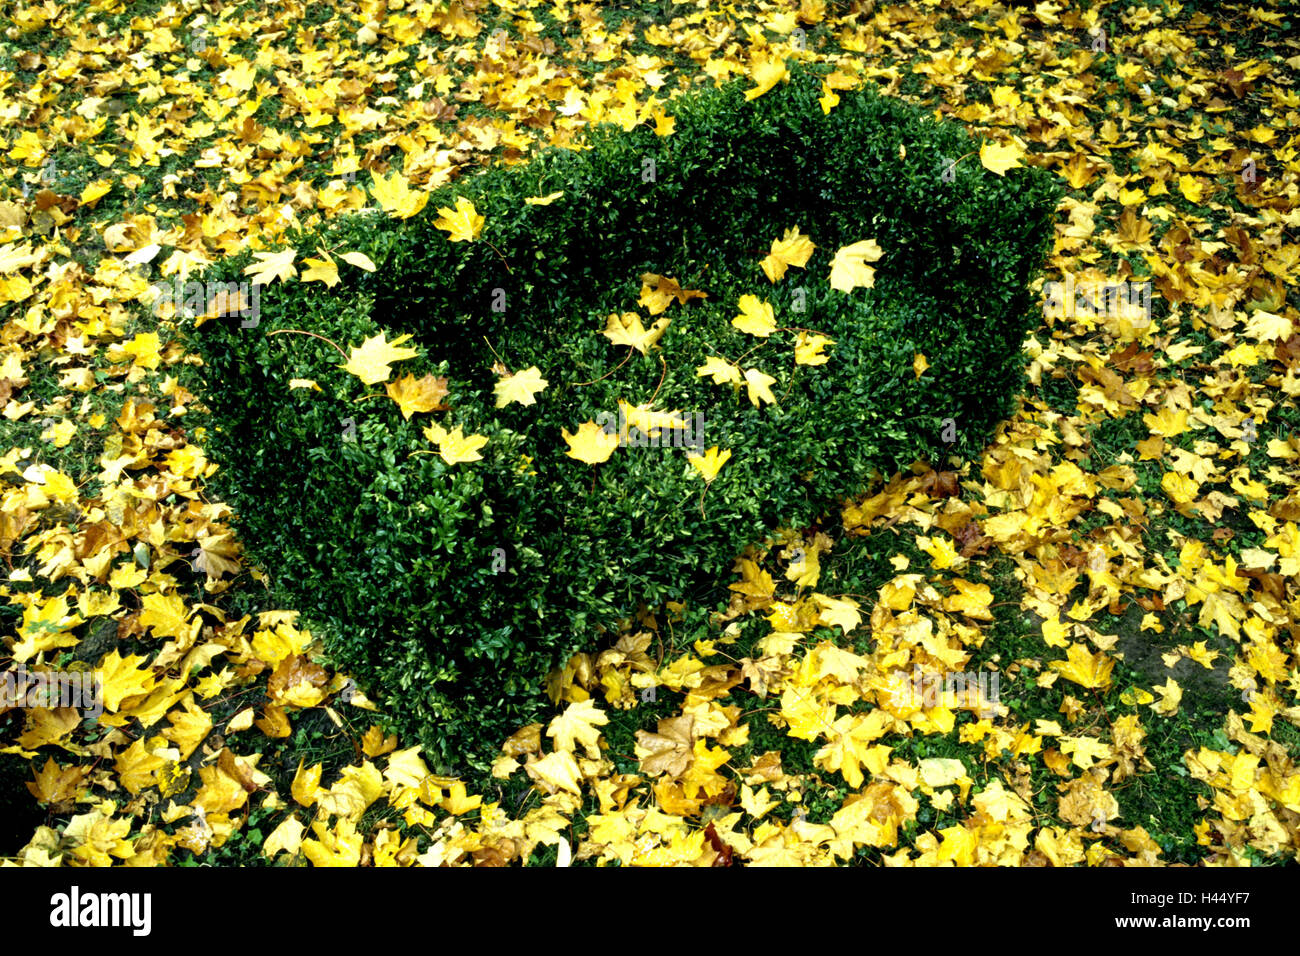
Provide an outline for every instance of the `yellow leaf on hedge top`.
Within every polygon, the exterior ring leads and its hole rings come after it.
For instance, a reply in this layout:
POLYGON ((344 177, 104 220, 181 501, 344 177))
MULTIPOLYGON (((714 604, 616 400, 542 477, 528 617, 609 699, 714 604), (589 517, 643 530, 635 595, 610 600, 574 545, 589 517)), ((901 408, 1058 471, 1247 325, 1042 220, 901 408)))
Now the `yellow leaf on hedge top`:
POLYGON ((868 239, 840 248, 832 259, 830 284, 835 290, 847 293, 858 287, 870 288, 874 286, 874 269, 866 264, 876 261, 882 256, 883 252, 874 239, 868 239))
POLYGON ((662 318, 655 322, 649 330, 645 329, 638 315, 634 312, 625 312, 621 314, 611 313, 607 318, 607 326, 603 334, 616 345, 627 345, 646 355, 648 351, 663 335, 671 320, 667 318, 662 318))
POLYGON ((758 57, 751 64, 749 76, 755 82, 756 86, 745 92, 745 100, 751 101, 767 93, 789 75, 784 60, 779 58, 758 57))
POLYGON ((1086 688, 1103 689, 1110 685, 1110 675, 1115 662, 1102 651, 1092 655, 1083 644, 1071 643, 1067 650, 1067 661, 1050 661, 1048 667, 1057 671, 1064 677, 1086 688))
POLYGON ((321 281, 330 289, 339 283, 338 268, 333 259, 326 253, 322 253, 323 259, 309 258, 304 260, 304 264, 309 267, 302 274, 302 282, 321 281))
POLYGON ((779 240, 773 240, 770 253, 759 263, 770 282, 775 283, 782 278, 789 267, 804 268, 816 247, 807 236, 801 234, 797 226, 787 229, 783 238, 779 240))
POLYGON ((720 451, 718 446, 712 446, 702 455, 688 455, 688 461, 704 479, 707 483, 715 479, 721 468, 732 456, 731 450, 720 451))
POLYGON ((386 393, 399 407, 405 419, 409 419, 413 413, 443 410, 447 407, 443 400, 448 395, 447 378, 427 374, 418 379, 409 374, 386 385, 386 393))
POLYGON ((1000 176, 1005 176, 1005 172, 1020 165, 1020 159, 1024 155, 1023 150, 1013 144, 1001 144, 985 143, 980 150, 979 156, 981 164, 987 169, 1000 176))
POLYGON ((449 241, 471 241, 480 237, 485 221, 484 217, 479 214, 471 201, 462 196, 457 198, 455 210, 443 206, 438 209, 440 216, 434 223, 434 227, 449 232, 449 241))
POLYGON ((761 407, 761 402, 766 402, 770 404, 776 404, 776 399, 769 387, 777 380, 757 369, 746 369, 744 375, 749 399, 755 407, 761 407))
POLYGON ((608 433, 599 425, 590 420, 581 424, 576 434, 572 434, 562 429, 562 436, 569 447, 565 455, 592 465, 605 462, 619 445, 618 433, 608 433))
POLYGON ((810 334, 801 330, 795 344, 795 362, 802 365, 815 366, 826 364, 830 358, 821 351, 827 346, 835 344, 833 340, 820 334, 810 334))
POLYGON ((642 284, 638 304, 644 306, 651 316, 662 314, 675 299, 682 306, 694 298, 707 299, 707 293, 697 290, 683 290, 678 281, 672 278, 651 273, 646 273, 641 276, 642 284))
POLYGON ((323 391, 315 381, 310 379, 290 379, 289 386, 290 390, 297 389, 311 389, 319 392, 323 391))
POLYGON ((363 253, 354 251, 341 254, 342 259, 350 264, 369 272, 376 272, 376 267, 373 261, 363 253))
POLYGON ((245 268, 243 274, 253 276, 254 284, 267 285, 277 279, 285 281, 298 275, 293 263, 297 251, 291 247, 278 252, 257 252, 252 255, 257 261, 245 268))
POLYGON ((711 376, 715 384, 732 384, 739 387, 742 381, 741 373, 738 367, 719 357, 711 356, 700 366, 696 370, 696 377, 711 376))
POLYGON ((652 409, 648 403, 634 406, 619 398, 620 413, 629 428, 635 428, 648 437, 657 435, 664 430, 685 429, 687 424, 680 410, 663 412, 652 409))
MULTIPOLYGON (((428 200, 428 193, 410 188, 409 182, 400 171, 394 170, 386 178, 372 173, 372 182, 370 193, 380 206, 394 218, 405 219, 415 215, 424 208, 428 200)), ((439 220, 433 224, 438 228, 446 228, 439 220)), ((457 236, 453 235, 452 239, 456 242, 457 236)))
POLYGON ((384 333, 381 332, 364 341, 363 345, 351 349, 349 360, 342 368, 360 378, 363 383, 370 385, 386 381, 391 373, 390 363, 415 357, 419 354, 417 349, 397 347, 412 337, 409 333, 400 335, 390 343, 386 341, 384 333))
POLYGON ((924 372, 930 367, 927 358, 924 353, 919 352, 914 354, 913 368, 916 378, 919 379, 924 372))
POLYGON ((513 402, 526 406, 536 404, 535 395, 545 389, 549 383, 542 377, 538 366, 534 366, 502 378, 494 385, 495 405, 500 408, 513 402))
POLYGON ((551 204, 564 195, 564 191, 555 191, 544 196, 536 197, 526 197, 524 201, 526 205, 537 206, 546 206, 551 204))
POLYGON ((740 314, 732 319, 731 324, 741 331, 759 337, 769 337, 776 329, 772 306, 751 294, 741 296, 739 302, 740 314))
POLYGON ((476 435, 464 436, 461 425, 449 432, 435 423, 423 429, 423 434, 439 448, 439 454, 448 465, 479 460, 483 459, 478 451, 489 442, 485 436, 476 435))

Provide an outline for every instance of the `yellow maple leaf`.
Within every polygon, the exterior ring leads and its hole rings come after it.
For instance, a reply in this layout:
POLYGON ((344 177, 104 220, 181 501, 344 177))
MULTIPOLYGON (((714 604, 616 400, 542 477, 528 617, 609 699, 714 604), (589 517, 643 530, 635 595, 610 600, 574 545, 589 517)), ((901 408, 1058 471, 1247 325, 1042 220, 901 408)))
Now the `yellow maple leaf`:
POLYGON ((1290 338, 1293 333, 1294 323, 1292 319, 1268 312, 1260 310, 1254 312, 1248 321, 1246 327, 1247 334, 1259 341, 1284 341, 1290 338))
POLYGON ((776 404, 776 399, 769 387, 777 380, 755 368, 745 370, 744 375, 748 396, 754 407, 761 407, 761 402, 766 402, 770 404, 776 404))
POLYGON ((434 227, 449 232, 449 241, 472 241, 480 236, 485 223, 484 217, 478 213, 473 203, 463 196, 457 198, 455 209, 444 207, 438 209, 440 216, 434 223, 434 227))
POLYGON ((815 366, 826 364, 830 358, 822 353, 825 347, 835 344, 834 340, 820 334, 811 335, 801 330, 795 344, 795 362, 802 365, 815 366))
POLYGON ((353 251, 344 253, 340 257, 350 264, 369 272, 374 272, 377 268, 373 261, 366 255, 360 252, 353 251))
POLYGON ((1004 175, 1010 169, 1020 165, 1020 160, 1024 154, 1023 150, 1015 144, 1001 144, 985 143, 980 150, 979 156, 981 164, 987 169, 1000 176, 1004 175))
POLYGON ((662 314, 675 299, 679 304, 684 305, 692 299, 698 298, 703 299, 708 297, 706 292, 695 290, 683 290, 677 280, 652 273, 644 273, 642 277, 642 286, 637 304, 644 306, 651 316, 662 314))
MULTIPOLYGON (((401 171, 393 170, 387 177, 379 176, 372 172, 370 193, 380 206, 394 218, 407 219, 419 213, 427 205, 428 193, 411 189, 409 182, 401 171)), ((435 227, 444 228, 439 222, 434 222, 435 227)))
POLYGON ((1067 661, 1049 661, 1049 667, 1068 679, 1086 688, 1103 689, 1109 685, 1110 677, 1115 661, 1103 652, 1090 653, 1084 645, 1071 643, 1067 650, 1067 661))
POLYGON ((1163 407, 1155 414, 1148 413, 1143 416, 1143 420, 1151 434, 1167 437, 1173 437, 1188 431, 1188 412, 1184 409, 1175 410, 1167 407, 1163 407))
POLYGON ((197 632, 197 627, 192 628, 186 622, 190 613, 186 606, 183 598, 178 594, 168 594, 156 593, 142 597, 141 602, 143 608, 138 620, 141 626, 152 630, 155 637, 177 637, 188 636, 191 631, 197 632))
POLYGON ((760 265, 770 282, 775 283, 783 277, 789 267, 804 268, 816 247, 806 235, 802 235, 797 226, 786 230, 783 239, 772 241, 769 255, 761 261, 760 265))
POLYGON ((927 358, 924 353, 919 352, 914 354, 913 368, 916 378, 919 379, 926 370, 930 367, 927 358))
POLYGON ((576 434, 572 434, 562 428, 562 436, 569 447, 565 455, 592 465, 605 462, 619 445, 619 436, 605 431, 601 426, 590 420, 581 424, 576 434))
POLYGON ((464 436, 461 425, 449 432, 435 422, 421 431, 432 442, 438 446, 440 456, 449 465, 466 462, 482 460, 479 450, 489 442, 485 436, 477 435, 464 436))
POLYGON ((300 846, 301 852, 316 867, 354 867, 359 864, 365 840, 361 834, 356 832, 354 820, 344 818, 339 820, 335 829, 330 829, 325 820, 312 821, 311 828, 317 839, 303 839, 300 846))
POLYGON ((1178 709, 1182 695, 1181 688, 1172 677, 1166 679, 1165 686, 1157 686, 1152 689, 1162 697, 1161 701, 1151 705, 1153 710, 1165 716, 1172 716, 1178 709))
POLYGON ((113 185, 110 180, 100 179, 87 184, 78 197, 80 204, 87 206, 91 206, 110 191, 113 185))
POLYGON ((680 411, 663 412, 652 409, 648 402, 634 407, 621 398, 618 402, 621 415, 629 429, 635 428, 645 437, 653 437, 666 430, 687 428, 687 424, 680 411))
POLYGON ((846 636, 861 624, 861 615, 858 610, 859 605, 850 598, 835 599, 819 593, 814 593, 812 597, 819 607, 817 623, 829 627, 838 625, 846 636))
POLYGON ((299 852, 305 827, 295 816, 291 815, 285 818, 267 837, 263 844, 261 852, 264 857, 271 859, 281 852, 287 852, 291 855, 295 855, 299 852))
POLYGON ((718 446, 712 446, 702 455, 693 455, 688 453, 687 460, 703 478, 707 482, 714 480, 721 468, 732 456, 731 450, 720 451, 718 446))
POLYGON ((787 734, 796 738, 811 741, 829 732, 835 718, 835 705, 818 699, 809 691, 789 687, 782 693, 780 715, 788 723, 787 734))
POLYGON ((755 58, 751 65, 749 72, 750 77, 756 85, 745 92, 745 100, 751 101, 765 94, 775 87, 777 83, 788 77, 788 72, 784 60, 779 58, 768 58, 759 56, 755 58))
POLYGON ((715 384, 731 384, 739 388, 742 382, 741 373, 738 367, 717 356, 711 356, 700 366, 696 370, 696 377, 711 376, 715 384))
POLYGON ((740 796, 740 804, 743 810, 756 820, 760 819, 776 806, 780 805, 780 801, 772 799, 766 786, 761 787, 757 792, 748 784, 743 784, 740 796))
POLYGON ((740 314, 731 320, 731 324, 742 332, 763 338, 770 336, 777 328, 775 324, 772 306, 751 294, 742 295, 739 301, 740 314))
POLYGON ((1178 181, 1179 190, 1188 201, 1194 204, 1199 204, 1202 199, 1205 187, 1203 182, 1189 174, 1183 174, 1178 181))
POLYGON ((542 376, 537 365, 519 372, 502 377, 494 386, 495 404, 499 409, 513 402, 526 406, 536 404, 535 395, 545 389, 549 383, 542 376))
POLYGON ((1200 664, 1207 669, 1214 669, 1214 660, 1220 656, 1219 652, 1208 649, 1205 641, 1198 641, 1191 647, 1185 650, 1186 656, 1200 664))
POLYGON ((386 393, 399 407, 404 418, 409 420, 413 413, 443 410, 448 407, 443 400, 448 395, 447 378, 427 374, 418 379, 409 374, 393 382, 386 383, 386 393))
POLYGON ((840 248, 832 259, 830 284, 835 290, 847 293, 858 287, 870 288, 874 286, 874 270, 867 263, 877 261, 884 253, 873 239, 868 239, 840 248))
POLYGON ((989 586, 981 583, 977 584, 960 579, 954 579, 953 583, 958 592, 943 599, 943 610, 962 614, 969 618, 983 620, 994 620, 990 609, 993 595, 989 586))
POLYGON ((283 282, 298 275, 293 263, 297 251, 291 247, 278 252, 262 252, 254 253, 254 259, 259 260, 243 269, 243 274, 253 276, 254 284, 266 285, 277 279, 283 282))
POLYGON ((625 312, 621 314, 611 313, 607 318, 607 326, 603 333, 613 344, 630 346, 644 355, 648 353, 648 349, 654 346, 663 335, 671 320, 667 318, 661 318, 654 323, 650 330, 646 330, 642 324, 639 316, 633 312, 625 312))
POLYGON ((386 341, 384 333, 380 332, 363 342, 360 347, 352 347, 348 361, 342 368, 361 379, 364 384, 371 385, 386 381, 391 373, 390 363, 418 356, 418 350, 411 348, 399 348, 400 345, 411 338, 410 334, 400 335, 390 343, 386 341))
POLYGON ((1195 500, 1199 490, 1199 484, 1191 477, 1173 472, 1168 472, 1163 475, 1161 482, 1161 487, 1175 503, 1181 506, 1185 506, 1195 500))
POLYGON ((927 537, 923 536, 916 539, 917 546, 932 557, 931 568, 942 570, 951 567, 957 562, 958 556, 957 550, 950 539, 946 537, 927 537))
POLYGON ((111 713, 117 711, 124 700, 148 693, 155 685, 155 679, 146 658, 133 655, 124 659, 116 648, 100 662, 99 668, 104 706, 111 713))
POLYGON ((318 763, 304 770, 304 763, 301 759, 291 786, 291 793, 295 801, 305 807, 310 807, 315 803, 323 770, 322 764, 318 763))
POLYGON ((70 631, 82 622, 80 615, 72 612, 66 595, 58 595, 26 607, 18 633, 20 639, 11 652, 14 660, 21 663, 42 652, 62 647, 76 647, 77 637, 70 631))
POLYGON ((560 750, 551 753, 540 759, 529 759, 524 768, 528 776, 541 783, 548 793, 555 793, 562 790, 577 794, 581 793, 581 772, 572 753, 566 750, 560 750))
POLYGON ((339 283, 338 269, 337 264, 326 252, 322 252, 323 258, 306 258, 303 263, 309 267, 302 274, 301 281, 305 282, 316 281, 322 281, 329 289, 339 283))
POLYGON ((585 749, 588 757, 592 759, 600 759, 599 739, 600 733, 597 726, 607 724, 609 720, 608 716, 596 707, 593 701, 587 700, 582 702, 570 703, 563 713, 554 718, 547 727, 546 735, 553 738, 556 749, 574 751, 576 745, 581 744, 585 749))

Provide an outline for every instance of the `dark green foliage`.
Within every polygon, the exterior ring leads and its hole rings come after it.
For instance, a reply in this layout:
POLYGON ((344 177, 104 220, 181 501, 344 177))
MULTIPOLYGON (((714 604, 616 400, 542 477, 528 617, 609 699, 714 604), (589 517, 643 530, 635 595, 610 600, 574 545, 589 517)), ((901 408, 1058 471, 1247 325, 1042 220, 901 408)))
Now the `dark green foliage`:
MULTIPOLYGON (((195 335, 215 427, 208 450, 221 465, 215 484, 237 510, 242 537, 254 555, 315 622, 329 622, 331 651, 387 708, 401 729, 413 732, 452 766, 482 766, 502 737, 541 712, 541 676, 637 604, 694 595, 725 574, 735 554, 779 524, 806 525, 835 500, 916 459, 977 452, 995 424, 1011 411, 1023 374, 1018 350, 1035 312, 1027 288, 1048 244, 1057 190, 1047 173, 1027 167, 999 177, 981 168, 966 133, 871 92, 849 95, 826 117, 818 104, 819 76, 799 70, 790 83, 747 103, 738 84, 670 103, 677 131, 597 129, 586 152, 547 151, 524 167, 496 169, 433 194, 424 213, 403 223, 376 215, 333 221, 318 235, 291 235, 300 261, 322 247, 366 252, 380 267, 372 274, 343 264, 338 287, 296 281, 263 289, 259 326, 242 330, 237 319, 210 320, 195 335), (680 449, 624 447, 596 468, 567 457, 561 430, 652 398, 656 409, 705 414, 705 444, 734 452, 707 494, 680 449), (423 356, 397 365, 394 375, 448 375, 451 410, 403 420, 395 404, 340 369, 340 355, 318 338, 266 334, 283 328, 315 332, 348 348, 379 332, 413 334, 423 356), (755 408, 745 396, 694 374, 711 354, 735 361, 760 342, 729 325, 746 292, 772 302, 779 325, 817 330, 836 340, 823 367, 793 366, 794 332, 781 330, 739 363, 773 375, 779 404, 755 408), (608 313, 635 310, 643 272, 670 276, 710 298, 672 307, 660 350, 630 357, 601 334, 608 313), (829 288, 830 260, 838 248, 871 237, 883 248, 875 286, 845 294, 829 288), (536 364, 550 384, 533 406, 494 407, 490 344, 514 372, 536 364), (757 263, 792 224, 818 245, 808 266, 771 285, 757 263), (420 432, 431 421, 488 437, 481 461, 446 467, 420 432), (452 243, 432 222, 462 194, 487 218, 479 241, 452 243), (288 388, 291 378, 314 378, 324 392, 288 388), (946 417, 956 419, 956 443, 940 440, 946 417), (559 190, 566 195, 549 206, 523 202, 559 190), (924 351, 931 367, 918 381, 911 364, 924 351), (356 422, 356 442, 343 441, 343 418, 356 422), (952 183, 940 176, 947 163, 962 156, 952 183), (496 289, 505 290, 506 311, 492 311, 496 289), (796 288, 806 295, 806 311, 795 311, 796 288)), ((238 281, 247 253, 207 277, 238 281)))

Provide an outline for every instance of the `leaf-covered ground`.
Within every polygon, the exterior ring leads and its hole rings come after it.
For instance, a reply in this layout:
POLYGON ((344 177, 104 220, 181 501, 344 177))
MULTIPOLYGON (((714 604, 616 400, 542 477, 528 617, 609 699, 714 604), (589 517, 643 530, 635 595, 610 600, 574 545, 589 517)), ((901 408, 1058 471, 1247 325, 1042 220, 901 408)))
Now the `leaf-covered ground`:
MULTIPOLYGON (((100 671, 106 711, 95 725, 70 708, 0 712, 0 807, 6 863, 51 866, 229 863, 412 865, 598 862, 609 864, 1250 864, 1294 859, 1300 844, 1300 631, 1296 296, 1300 42, 1282 4, 844 3, 211 3, 54 3, 12 5, 0 44, 0 317, 0 554, 6 563, 0 619, 10 668, 100 671), (985 165, 1040 164, 1069 184, 1047 278, 1154 280, 1152 323, 1078 313, 1047 320, 1028 343, 1032 387, 980 460, 914 468, 816 528, 789 532, 717 572, 734 597, 699 633, 682 632, 683 608, 648 609, 620 635, 601 635, 551 683, 556 717, 506 741, 491 780, 452 780, 378 726, 379 716, 242 559, 227 507, 206 497, 202 399, 181 387, 177 321, 147 309, 150 282, 193 271, 240 248, 271 249, 287 227, 369 207, 405 216, 423 192, 488 163, 520 163, 537 145, 577 143, 589 122, 652 123, 671 136, 662 105, 679 90, 743 75, 770 87, 787 59, 820 61, 980 131, 985 165), (997 672, 997 701, 914 699, 886 681, 891 673, 997 672)), ((280 281, 329 281, 306 249, 280 281)))

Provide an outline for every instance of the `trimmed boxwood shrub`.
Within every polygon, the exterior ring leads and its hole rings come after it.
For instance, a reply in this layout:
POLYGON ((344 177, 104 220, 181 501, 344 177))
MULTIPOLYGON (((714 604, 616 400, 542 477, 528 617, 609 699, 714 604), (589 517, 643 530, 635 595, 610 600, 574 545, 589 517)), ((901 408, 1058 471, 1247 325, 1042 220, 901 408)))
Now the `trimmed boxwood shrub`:
MULTIPOLYGON (((750 103, 738 83, 670 102, 676 131, 594 129, 584 151, 547 150, 523 167, 493 169, 433 193, 423 213, 405 221, 367 214, 328 222, 319 232, 289 236, 299 261, 331 249, 342 279, 335 287, 297 280, 262 287, 258 326, 244 329, 237 316, 209 320, 193 333, 213 423, 209 452, 222 465, 214 484, 236 510, 242 539, 283 590, 326 633, 331 654, 386 706, 396 727, 414 735, 451 767, 483 766, 502 737, 539 714, 546 670, 595 643, 600 628, 646 604, 707 594, 743 547, 782 525, 805 526, 836 501, 915 459, 977 453, 995 424, 1010 413, 1024 373, 1019 350, 1035 313, 1028 287, 1049 243, 1058 187, 1041 169, 1017 168, 1000 178, 982 167, 967 133, 867 89, 847 96, 827 116, 819 106, 820 75, 801 68, 783 85, 750 103), (680 449, 624 447, 595 467, 569 457, 562 433, 617 411, 619 400, 705 417, 704 443, 733 453, 708 489, 680 449), (310 331, 348 349, 377 334, 410 336, 420 355, 394 365, 393 377, 431 373, 449 380, 448 410, 405 417, 383 391, 343 371, 338 351, 321 339, 280 330, 310 331), (669 306, 667 332, 645 355, 603 336, 610 313, 637 312, 648 329, 655 319, 636 304, 645 272, 670 277, 708 297, 669 306), (828 282, 835 251, 867 238, 881 247, 874 287, 838 292, 828 282), (695 374, 711 355, 770 374, 776 404, 753 405, 746 392, 695 374), (497 356, 513 372, 536 365, 549 384, 533 405, 494 406, 497 356), (759 262, 792 225, 817 245, 807 265, 770 284, 759 262), (447 466, 421 431, 432 422, 488 438, 480 460, 447 466), (433 222, 460 197, 470 199, 487 221, 478 240, 453 242, 433 222), (779 330, 763 341, 731 326, 745 293, 772 303, 779 330), (800 328, 830 337, 824 365, 795 365, 794 346, 800 328), (363 251, 379 267, 371 273, 340 260, 345 251, 363 251), (292 379, 313 379, 320 389, 289 387, 292 379), (919 377, 912 363, 919 352, 930 365, 919 377), (562 191, 549 205, 524 202, 562 191)), ((248 252, 211 270, 209 280, 238 282, 252 257, 248 252)))

